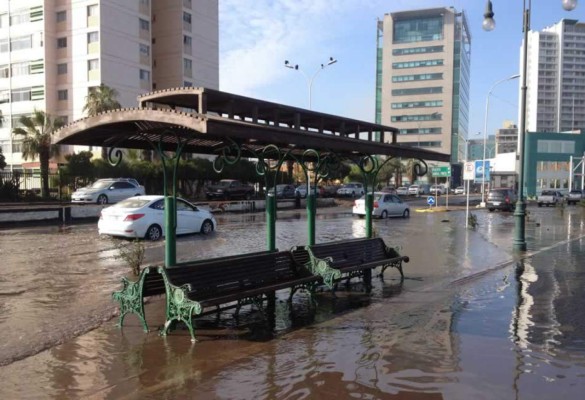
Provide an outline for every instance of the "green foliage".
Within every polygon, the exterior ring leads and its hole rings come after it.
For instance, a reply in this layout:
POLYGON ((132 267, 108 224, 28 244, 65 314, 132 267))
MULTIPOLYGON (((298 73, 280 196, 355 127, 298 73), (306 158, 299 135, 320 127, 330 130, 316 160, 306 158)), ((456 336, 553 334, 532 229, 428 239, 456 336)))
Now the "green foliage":
POLYGON ((63 174, 81 177, 89 179, 93 179, 94 173, 94 169, 91 160, 93 156, 93 153, 89 151, 82 151, 78 153, 66 155, 65 158, 67 160, 67 164, 61 168, 63 174))
POLYGON ((10 179, 3 179, 0 175, 0 200, 4 200, 15 201, 19 199, 20 187, 20 180, 17 174, 13 174, 10 179))
POLYGON ((136 276, 138 276, 140 272, 140 267, 143 263, 145 252, 145 247, 143 243, 138 238, 130 242, 112 239, 112 243, 118 252, 118 254, 114 258, 117 260, 121 260, 125 262, 131 269, 132 273, 136 276))
POLYGON ((25 114, 19 118, 19 123, 22 127, 13 128, 13 134, 23 137, 22 142, 22 155, 25 160, 34 159, 38 156, 40 161, 41 183, 41 197, 45 199, 49 197, 49 185, 48 178, 50 157, 59 154, 59 146, 52 144, 53 133, 63 126, 61 119, 55 119, 50 115, 42 111, 35 110, 31 116, 25 114))
POLYGON ((479 225, 476 215, 470 212, 468 218, 468 227, 472 229, 476 229, 479 225))

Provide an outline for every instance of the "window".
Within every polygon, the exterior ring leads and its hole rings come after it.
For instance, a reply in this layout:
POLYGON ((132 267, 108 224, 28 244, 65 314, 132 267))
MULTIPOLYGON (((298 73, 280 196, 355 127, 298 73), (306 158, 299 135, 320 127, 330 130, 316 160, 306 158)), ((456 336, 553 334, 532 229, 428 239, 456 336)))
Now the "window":
POLYGON ((58 90, 58 100, 60 101, 64 101, 68 99, 68 92, 65 88, 65 90, 58 90))
POLYGON ((87 7, 87 16, 90 17, 96 17, 98 14, 98 6, 99 5, 95 4, 87 7))
POLYGON ((142 6, 148 7, 150 3, 150 0, 140 0, 139 3, 142 6))
POLYGON ((150 72, 146 70, 140 69, 140 80, 143 81, 150 81, 150 72))
POLYGON ((150 25, 149 21, 145 20, 140 18, 139 21, 139 25, 141 30, 148 31, 150 30, 150 25))
POLYGON ((30 63, 28 62, 23 62, 21 63, 13 63, 11 67, 12 75, 13 76, 29 75, 30 73, 30 63))
POLYGON ((11 15, 10 20, 10 24, 12 25, 16 25, 30 22, 30 12, 28 10, 14 14, 11 15))
POLYGON ((90 59, 92 60, 88 60, 88 71, 97 70, 99 69, 99 59, 90 59))
POLYGON ((192 42, 192 38, 190 36, 184 35, 183 38, 183 42, 185 46, 191 46, 192 42))
POLYGON ((67 38, 65 37, 61 37, 63 38, 57 38, 57 48, 59 49, 66 48, 67 46, 67 38))
POLYGON ((443 52, 444 50, 444 46, 429 46, 425 47, 408 48, 398 49, 393 49, 392 54, 396 56, 413 54, 428 53, 443 52))
POLYGON ((188 81, 184 81, 184 82, 183 86, 186 87, 192 87, 193 85, 193 83, 188 81))
POLYGON ((12 102, 28 101, 31 100, 31 88, 20 88, 12 91, 12 97, 11 95, 12 102))
POLYGON ((8 90, 0 90, 0 104, 7 103, 9 102, 10 98, 10 91, 8 90))
POLYGON ((17 37, 11 40, 11 50, 14 51, 25 49, 29 49, 32 48, 32 35, 26 35, 28 36, 17 37))
POLYGON ((3 28, 8 26, 8 14, 6 13, 2 13, 4 14, 0 14, 0 28, 3 28))
POLYGON ((68 67, 67 63, 62 63, 57 65, 57 74, 60 75, 67 74, 68 72, 68 67))
POLYGON ((4 64, 6 65, 0 65, 0 78, 8 78, 10 75, 10 69, 8 64, 4 64))
POLYGON ((87 35, 87 40, 88 44, 98 42, 99 40, 99 32, 95 31, 97 32, 89 32, 87 35))
POLYGON ((393 43, 405 43, 425 41, 435 40, 439 40, 443 39, 443 16, 433 16, 431 17, 415 18, 404 20, 395 21, 393 28, 393 43))
POLYGON ((65 22, 67 17, 67 15, 66 11, 58 11, 56 14, 56 21, 57 23, 61 22, 65 22))
POLYGON ((184 12, 183 15, 183 21, 188 24, 191 24, 191 15, 190 13, 184 12))
POLYGON ((188 59, 184 59, 184 74, 190 76, 192 72, 192 60, 188 59))
POLYGON ((0 53, 7 53, 9 50, 9 44, 8 39, 0 39, 0 53))
POLYGON ((148 57, 150 54, 150 48, 149 46, 144 44, 140 44, 140 55, 148 57))
POLYGON ((439 66, 443 65, 443 60, 441 59, 436 59, 432 60, 423 60, 417 61, 403 62, 393 63, 392 66, 393 70, 394 69, 413 68, 424 67, 435 66, 439 66))
POLYGON ((441 73, 436 73, 432 74, 425 74, 409 75, 405 75, 393 76, 392 78, 392 82, 406 82, 410 81, 429 80, 436 80, 443 79, 443 74, 441 73))

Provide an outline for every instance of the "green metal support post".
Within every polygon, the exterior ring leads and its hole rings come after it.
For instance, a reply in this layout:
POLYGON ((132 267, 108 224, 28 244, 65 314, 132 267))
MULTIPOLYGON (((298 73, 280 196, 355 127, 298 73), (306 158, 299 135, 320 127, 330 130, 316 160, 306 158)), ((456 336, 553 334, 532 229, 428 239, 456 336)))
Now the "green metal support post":
POLYGON ((266 210, 267 232, 267 249, 270 251, 274 251, 276 248, 275 239, 276 233, 275 235, 276 207, 276 197, 273 192, 269 191, 266 195, 266 210))
POLYGON ((165 198, 165 266, 168 267, 176 265, 176 248, 175 225, 175 218, 176 214, 175 209, 175 197, 166 195, 165 198))
POLYGON ((365 205, 366 217, 365 215, 366 221, 365 219, 366 225, 366 234, 367 238, 372 238, 373 233, 372 222, 373 200, 373 193, 372 193, 367 192, 365 198, 365 205))
POLYGON ((309 245, 315 245, 315 217, 316 213, 315 204, 315 196, 309 188, 306 199, 307 200, 306 205, 308 224, 308 237, 309 245))

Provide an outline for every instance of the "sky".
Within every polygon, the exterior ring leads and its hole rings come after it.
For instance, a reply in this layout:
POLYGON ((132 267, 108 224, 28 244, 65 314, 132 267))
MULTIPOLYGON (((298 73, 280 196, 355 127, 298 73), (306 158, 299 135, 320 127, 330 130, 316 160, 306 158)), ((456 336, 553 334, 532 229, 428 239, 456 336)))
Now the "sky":
MULTIPOLYGON (((310 93, 313 110, 366 121, 375 122, 376 21, 387 13, 433 7, 452 7, 466 13, 471 35, 471 81, 469 139, 483 139, 487 95, 491 87, 498 81, 519 73, 520 48, 522 40, 522 18, 523 0, 492 0, 496 29, 490 32, 482 31, 483 14, 487 0, 453 0, 449 2, 432 0, 219 0, 220 46, 220 90, 259 99, 308 109, 310 93), (284 60, 299 66, 299 71, 284 67, 284 60), (321 69, 321 64, 326 64, 330 57, 337 59, 337 63, 321 69)), ((520 80, 516 79, 494 86, 489 106, 488 134, 493 134, 508 119, 518 124, 518 112, 520 80)), ((585 19, 585 4, 581 4, 571 12, 564 11, 561 0, 532 0, 531 30, 540 30, 563 19, 585 19)))

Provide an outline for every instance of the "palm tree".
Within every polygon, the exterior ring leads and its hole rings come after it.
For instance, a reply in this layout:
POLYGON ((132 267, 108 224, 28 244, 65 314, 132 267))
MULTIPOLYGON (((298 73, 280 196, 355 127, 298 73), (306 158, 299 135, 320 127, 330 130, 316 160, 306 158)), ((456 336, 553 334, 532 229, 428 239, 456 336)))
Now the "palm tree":
MULTIPOLYGON (((102 83, 99 87, 95 87, 90 89, 86 98, 86 102, 82 110, 90 117, 95 116, 100 113, 116 109, 121 108, 121 104, 117 101, 118 91, 102 83)), ((107 147, 102 147, 102 158, 107 160, 107 147)))
POLYGON ((43 111, 35 110, 31 116, 26 115, 19 117, 19 123, 22 127, 13 128, 13 134, 22 136, 22 155, 25 160, 31 159, 35 160, 37 155, 39 156, 41 176, 41 196, 47 199, 49 192, 49 181, 48 177, 49 171, 49 161, 51 156, 58 154, 58 146, 52 143, 52 137, 55 131, 64 125, 60 119, 55 119, 43 111))

